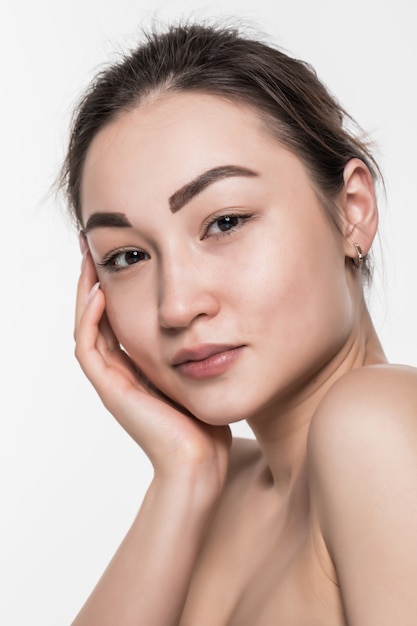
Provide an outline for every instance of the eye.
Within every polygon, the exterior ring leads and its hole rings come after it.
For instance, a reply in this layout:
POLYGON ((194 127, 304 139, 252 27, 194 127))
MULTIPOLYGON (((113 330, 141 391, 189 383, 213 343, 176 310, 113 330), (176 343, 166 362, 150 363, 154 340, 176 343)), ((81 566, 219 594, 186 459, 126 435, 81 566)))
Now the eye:
POLYGON ((253 216, 245 214, 244 215, 230 214, 215 216, 209 219, 204 225, 204 233, 202 238, 230 233, 241 228, 244 222, 253 216))
POLYGON ((111 252, 104 258, 102 262, 97 263, 98 266, 103 267, 106 271, 113 272, 119 271, 141 262, 149 259, 150 255, 142 250, 134 249, 121 249, 111 252))

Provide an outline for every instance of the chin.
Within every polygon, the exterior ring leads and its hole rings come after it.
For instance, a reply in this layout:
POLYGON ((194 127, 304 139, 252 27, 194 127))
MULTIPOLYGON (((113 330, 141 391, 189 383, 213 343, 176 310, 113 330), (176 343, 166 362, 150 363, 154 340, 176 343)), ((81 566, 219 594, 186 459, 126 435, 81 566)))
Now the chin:
POLYGON ((205 423, 214 426, 224 426, 233 424, 241 421, 250 419, 255 414, 262 409, 258 406, 252 406, 248 400, 241 395, 239 399, 235 398, 227 398, 223 397, 217 402, 214 400, 208 400, 202 403, 199 401, 190 401, 185 404, 185 409, 195 417, 205 423))

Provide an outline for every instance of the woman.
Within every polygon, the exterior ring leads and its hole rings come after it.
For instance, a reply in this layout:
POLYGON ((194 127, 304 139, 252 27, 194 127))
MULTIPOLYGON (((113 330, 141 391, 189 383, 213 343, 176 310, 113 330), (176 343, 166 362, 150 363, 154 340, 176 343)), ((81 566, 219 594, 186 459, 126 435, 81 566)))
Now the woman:
POLYGON ((364 301, 363 282, 370 277, 369 253, 377 228, 377 207, 374 188, 379 171, 366 145, 347 129, 349 119, 308 66, 263 43, 247 39, 233 30, 186 24, 152 36, 125 59, 99 76, 83 99, 75 117, 63 179, 79 229, 83 258, 76 313, 76 357, 107 408, 147 454, 154 467, 154 477, 135 521, 93 593, 75 620, 74 625, 236 626, 413 625, 417 624, 417 374, 412 368, 388 365, 364 301), (256 439, 232 441, 229 425, 245 418, 256 439))

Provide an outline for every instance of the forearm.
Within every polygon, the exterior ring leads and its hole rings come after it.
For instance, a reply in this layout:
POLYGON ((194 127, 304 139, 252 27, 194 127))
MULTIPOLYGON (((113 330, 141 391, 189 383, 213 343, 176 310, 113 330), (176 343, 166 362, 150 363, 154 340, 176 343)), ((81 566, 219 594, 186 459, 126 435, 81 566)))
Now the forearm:
POLYGON ((136 519, 99 582, 74 622, 73 626, 151 626, 177 626, 181 615, 197 554, 208 523, 217 500, 217 493, 209 487, 210 481, 188 477, 184 479, 153 480, 136 519))

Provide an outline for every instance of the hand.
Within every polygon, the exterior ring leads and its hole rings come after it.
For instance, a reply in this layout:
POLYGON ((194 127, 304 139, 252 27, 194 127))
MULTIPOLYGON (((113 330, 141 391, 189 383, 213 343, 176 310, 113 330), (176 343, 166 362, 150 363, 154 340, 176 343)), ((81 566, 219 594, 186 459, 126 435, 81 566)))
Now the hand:
POLYGON ((228 454, 231 442, 230 427, 218 427, 205 424, 174 404, 147 381, 120 345, 111 328, 105 312, 105 296, 99 286, 93 261, 87 248, 84 253, 81 274, 78 285, 75 328, 76 349, 75 354, 84 372, 97 391, 105 406, 145 452, 154 466, 156 475, 177 473, 184 471, 195 474, 197 470, 212 477, 218 488, 222 488, 227 468, 228 454))

